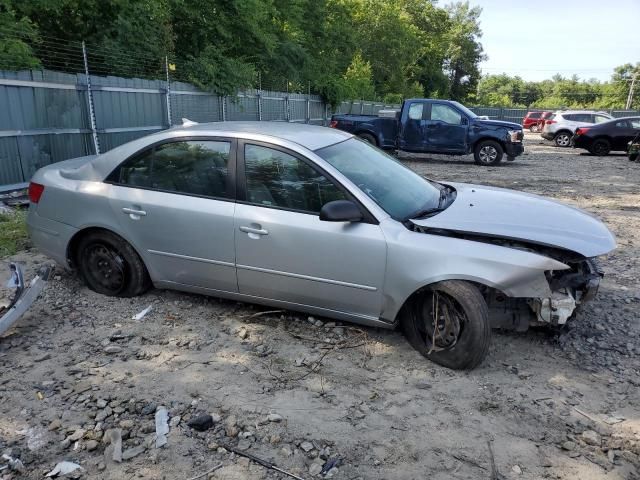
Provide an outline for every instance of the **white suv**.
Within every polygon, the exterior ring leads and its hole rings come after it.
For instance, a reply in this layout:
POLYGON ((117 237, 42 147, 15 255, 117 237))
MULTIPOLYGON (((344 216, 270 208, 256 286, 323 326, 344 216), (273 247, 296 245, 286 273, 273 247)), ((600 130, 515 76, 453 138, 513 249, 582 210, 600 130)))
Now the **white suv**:
POLYGON ((542 137, 548 140, 553 140, 558 147, 569 147, 571 144, 571 140, 577 128, 585 125, 601 123, 613 119, 612 116, 604 112, 599 112, 584 110, 568 110, 566 111, 558 111, 546 119, 542 132, 542 137))

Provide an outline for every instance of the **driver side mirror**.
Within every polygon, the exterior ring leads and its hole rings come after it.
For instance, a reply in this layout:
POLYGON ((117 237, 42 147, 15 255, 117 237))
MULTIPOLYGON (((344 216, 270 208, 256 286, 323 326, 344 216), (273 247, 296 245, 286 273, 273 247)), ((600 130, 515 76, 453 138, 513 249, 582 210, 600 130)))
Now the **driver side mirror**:
POLYGON ((322 207, 319 215, 320 221, 341 222, 360 222, 363 218, 362 212, 354 202, 347 200, 336 200, 327 203, 322 207))

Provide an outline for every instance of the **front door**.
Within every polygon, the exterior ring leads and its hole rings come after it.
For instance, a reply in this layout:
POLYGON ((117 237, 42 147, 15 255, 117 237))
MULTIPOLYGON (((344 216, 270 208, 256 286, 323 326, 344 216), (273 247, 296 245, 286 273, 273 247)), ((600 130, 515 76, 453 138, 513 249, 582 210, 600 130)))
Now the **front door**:
POLYGON ((235 153, 234 141, 223 139, 195 139, 168 142, 151 148, 126 160, 106 180, 112 184, 110 198, 112 213, 119 225, 124 237, 132 243, 143 257, 154 280, 232 292, 237 292, 233 219, 235 207, 233 200, 234 184, 229 173, 235 153))
POLYGON ((466 153, 466 145, 468 125, 468 120, 463 114, 453 107, 447 104, 439 103, 432 103, 429 118, 426 122, 427 138, 426 136, 427 149, 434 152, 455 153, 466 153))
POLYGON ((371 223, 326 222, 319 219, 319 210, 328 201, 347 198, 348 194, 306 159, 296 154, 268 144, 241 143, 239 148, 238 169, 238 202, 235 215, 235 227, 238 283, 240 293, 253 296, 280 300, 303 306, 312 306, 357 315, 378 318, 382 308, 382 290, 386 258, 386 242, 379 226, 371 223))

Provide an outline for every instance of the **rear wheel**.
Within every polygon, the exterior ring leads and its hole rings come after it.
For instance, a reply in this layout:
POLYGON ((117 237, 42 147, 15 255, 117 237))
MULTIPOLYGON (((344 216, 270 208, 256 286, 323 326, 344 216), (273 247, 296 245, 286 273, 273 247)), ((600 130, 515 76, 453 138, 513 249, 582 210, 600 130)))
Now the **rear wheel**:
POLYGON ((637 154, 629 154, 629 161, 636 161, 638 159, 639 155, 639 154, 635 153, 637 154))
POLYGON ((474 150, 474 157, 476 164, 487 166, 496 165, 502 160, 503 154, 503 148, 499 143, 492 140, 484 140, 477 144, 474 150))
POLYGON ((362 139, 362 140, 375 146, 377 146, 377 142, 374 136, 368 133, 361 133, 357 134, 357 136, 362 139))
POLYGON ((89 288, 99 293, 110 296, 129 297, 141 294, 150 287, 150 279, 145 266, 137 253, 130 244, 120 237, 108 231, 95 231, 87 234, 79 240, 76 256, 76 263, 79 273, 89 288))
POLYGON ((571 139, 572 135, 568 132, 564 131, 557 133, 554 138, 555 145, 559 147, 565 148, 570 146, 571 139))
POLYGON ((605 156, 609 154, 611 147, 609 141, 605 139, 596 139, 591 146, 590 151, 593 155, 601 156, 605 156))
POLYGON ((488 354, 491 335, 491 329, 488 317, 488 309, 485 301, 479 290, 471 283, 463 281, 443 281, 427 287, 407 302, 401 313, 401 323, 405 336, 414 348, 427 358, 443 366, 454 369, 472 369, 479 365, 488 354))
POLYGON ((529 129, 533 133, 537 133, 539 130, 538 125, 536 124, 532 124, 529 129))

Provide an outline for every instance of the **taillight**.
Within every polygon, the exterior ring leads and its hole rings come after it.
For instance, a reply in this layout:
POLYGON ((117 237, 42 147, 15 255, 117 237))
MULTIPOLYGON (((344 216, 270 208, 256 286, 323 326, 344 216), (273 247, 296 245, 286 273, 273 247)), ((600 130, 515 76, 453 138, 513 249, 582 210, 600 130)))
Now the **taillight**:
POLYGON ((28 193, 29 199, 31 203, 37 204, 40 200, 45 188, 44 185, 33 182, 29 183, 28 193))
POLYGON ((545 120, 546 124, 548 125, 558 123, 554 120, 545 120))
POLYGON ((576 136, 582 135, 589 131, 589 128, 578 128, 575 133, 576 136))
POLYGON ((338 122, 337 120, 331 120, 329 126, 331 128, 337 128, 338 122))

